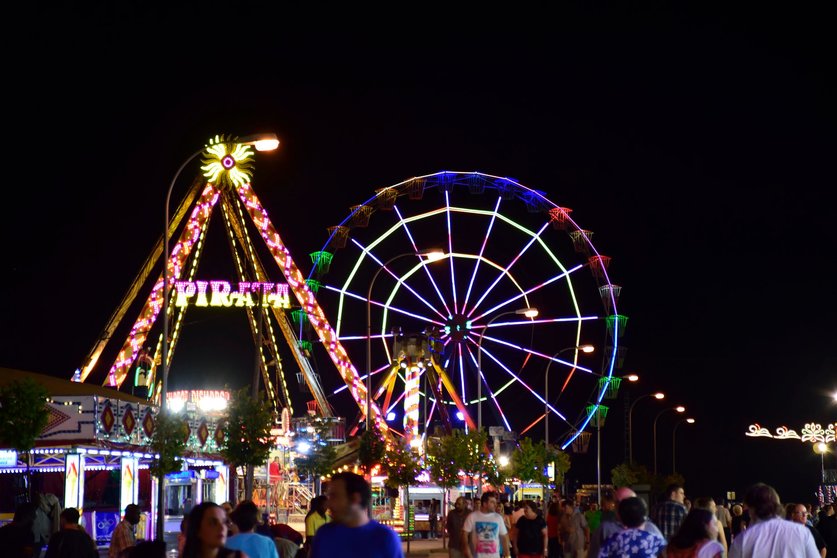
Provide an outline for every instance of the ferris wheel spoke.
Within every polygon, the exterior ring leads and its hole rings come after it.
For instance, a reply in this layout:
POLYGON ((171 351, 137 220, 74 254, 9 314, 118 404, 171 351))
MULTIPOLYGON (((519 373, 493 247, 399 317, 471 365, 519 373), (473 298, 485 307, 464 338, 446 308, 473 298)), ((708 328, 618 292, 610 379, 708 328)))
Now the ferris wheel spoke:
MULTIPOLYGON (((571 362, 567 361, 530 349, 493 337, 487 336, 483 336, 483 340, 489 340, 513 349, 518 350, 531 355, 538 356, 565 366, 594 375, 596 374, 588 368, 578 365, 576 365, 571 362)), ((486 352, 486 350, 483 346, 482 352, 486 352)), ((472 339, 471 342, 477 344, 472 339)))
MULTIPOLYGON (((390 366, 389 364, 385 364, 385 365, 377 369, 372 371, 372 376, 376 375, 389 368, 390 366)), ((343 385, 332 392, 333 396, 349 388, 347 385, 343 385)), ((365 374, 359 377, 360 381, 365 382, 368 375, 365 374)))
POLYGON ((454 253, 452 243, 452 237, 451 218, 449 192, 445 191, 446 213, 448 244, 448 252, 451 256, 449 258, 451 277, 451 282, 454 313, 458 313, 457 292, 454 267, 454 259, 451 255, 454 253))
MULTIPOLYGON (((392 207, 398 216, 399 222, 408 238, 411 245, 416 253, 420 251, 416 244, 408 225, 397 206, 392 207)), ((451 313, 446 301, 427 266, 422 266, 426 274, 439 298, 447 313, 451 313)))
MULTIPOLYGON (((405 281, 412 273, 408 274, 402 277, 396 274, 391 270, 385 266, 383 262, 376 256, 372 253, 371 249, 366 249, 359 243, 353 239, 353 242, 381 267, 395 279, 398 284, 402 285, 428 308, 437 314, 440 318, 445 319, 445 316, 435 307, 423 297, 412 287, 405 281)), ((426 265, 422 263, 422 267, 426 269, 426 265)))
POLYGON ((549 225, 548 221, 541 228, 520 251, 512 260, 505 269, 501 272, 468 313, 468 317, 470 318, 480 305, 504 276, 517 262, 539 238, 542 233, 549 225))
POLYGON ((475 264, 463 303, 463 309, 466 307, 468 302, 479 267, 482 260, 483 254, 495 222, 497 214, 502 198, 498 197, 496 204, 489 223, 488 228, 483 240, 478 257, 475 260, 475 264))
MULTIPOLYGON (((444 323, 428 317, 410 312, 391 305, 388 305, 371 299, 370 303, 374 306, 378 306, 383 308, 392 310, 401 314, 408 316, 444 327, 444 323)), ((350 291, 338 289, 329 285, 323 285, 322 288, 340 293, 349 297, 355 298, 366 303, 367 299, 350 291)))
POLYGON ((458 347, 458 357, 460 373, 461 385, 461 398, 464 403, 468 404, 466 393, 466 388, 464 368, 462 352, 462 346, 461 343, 458 347))
POLYGON ((512 297, 498 304, 476 317, 472 318, 472 321, 476 321, 513 302, 547 286, 556 281, 567 278, 572 273, 584 267, 584 264, 580 264, 575 267, 561 273, 535 286, 512 297))
POLYGON ((483 383, 489 394, 490 399, 493 401, 498 410, 503 421, 506 426, 507 430, 512 431, 512 429, 507 418, 500 405, 497 396, 501 391, 515 382, 515 378, 510 381, 497 392, 493 392, 490 386, 478 366, 478 363, 469 347, 466 346, 468 353, 478 372, 480 379, 483 383))
POLYGON ((562 413, 561 413, 549 403, 539 394, 527 384, 516 374, 504 364, 489 351, 483 347, 481 350, 485 354, 506 372, 516 380, 532 394, 536 398, 554 413, 566 421, 566 419, 562 413))

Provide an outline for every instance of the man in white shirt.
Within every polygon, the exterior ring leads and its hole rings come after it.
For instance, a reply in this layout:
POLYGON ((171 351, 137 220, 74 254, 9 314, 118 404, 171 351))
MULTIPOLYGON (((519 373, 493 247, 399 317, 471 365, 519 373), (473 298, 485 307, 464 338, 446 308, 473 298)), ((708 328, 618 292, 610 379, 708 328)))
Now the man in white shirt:
POLYGON ((759 482, 748 489, 744 501, 751 517, 750 526, 735 538, 729 552, 729 558, 820 558, 810 531, 803 525, 782 519, 783 509, 778 495, 772 487, 759 482))
POLYGON ((482 494, 480 509, 472 512, 468 515, 463 526, 462 552, 466 558, 497 558, 501 556, 510 557, 509 537, 503 517, 496 513, 497 497, 494 492, 487 492, 482 494), (502 554, 500 551, 502 543, 502 554))

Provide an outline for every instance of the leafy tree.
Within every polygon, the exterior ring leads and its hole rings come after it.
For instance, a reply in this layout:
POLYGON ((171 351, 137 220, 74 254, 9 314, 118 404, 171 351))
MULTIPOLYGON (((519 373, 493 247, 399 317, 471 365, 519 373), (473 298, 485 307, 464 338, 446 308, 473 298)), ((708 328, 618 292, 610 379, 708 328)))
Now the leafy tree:
POLYGON ((322 441, 316 441, 311 444, 311 448, 307 455, 295 457, 295 462, 297 469, 306 473, 314 479, 316 487, 315 490, 319 494, 319 481, 320 477, 325 476, 331 473, 336 459, 336 450, 334 446, 322 441))
POLYGON ((156 523, 157 538, 162 539, 164 532, 164 516, 162 512, 164 508, 164 476, 181 470, 183 462, 181 458, 185 453, 188 431, 188 426, 183 415, 160 411, 157 415, 151 441, 149 445, 152 452, 159 456, 152 461, 149 467, 150 474, 158 478, 158 500, 159 504, 156 523))
POLYGON ((35 441, 47 425, 49 413, 46 403, 48 396, 47 390, 40 384, 29 377, 22 380, 15 380, 4 386, 0 387, 0 443, 16 450, 24 455, 26 466, 27 499, 31 501, 31 485, 30 454, 35 445, 35 441))
POLYGON ((569 458, 565 453, 555 450, 553 446, 532 442, 531 438, 522 438, 518 446, 512 454, 510 462, 513 474, 523 482, 529 482, 538 483, 545 486, 549 482, 549 478, 545 471, 549 463, 556 462, 556 483, 560 475, 563 480, 563 473, 569 469, 569 458), (559 470, 559 464, 564 470, 559 470))
POLYGON ((381 463, 385 453, 386 447, 383 437, 376 427, 363 432, 360 443, 358 459, 365 472, 368 474, 374 465, 381 463))
POLYGON ((234 467, 246 466, 247 470, 245 481, 245 499, 252 500, 253 488, 253 470, 255 465, 267 463, 272 445, 270 432, 274 423, 274 416, 260 391, 259 397, 253 397, 249 388, 243 388, 236 392, 230 400, 226 424, 225 443, 220 454, 234 467))
MULTIPOLYGON (((409 503, 409 486, 414 483, 421 469, 421 465, 418 455, 403 440, 399 438, 388 442, 381 468, 387 477, 385 484, 392 488, 405 487, 407 529, 409 529, 412 512, 409 503)), ((409 547, 411 536, 411 531, 408 540, 407 552, 409 555, 409 547)))
POLYGON ((652 484, 651 475, 644 465, 638 464, 622 463, 611 470, 611 478, 615 487, 629 487, 638 484, 652 484))
POLYGON ((500 473, 496 463, 488 451, 488 437, 485 430, 478 431, 472 429, 467 433, 456 434, 457 442, 460 447, 457 460, 460 465, 460 469, 468 476, 478 481, 478 485, 481 489, 483 478, 496 485, 500 480, 500 473))

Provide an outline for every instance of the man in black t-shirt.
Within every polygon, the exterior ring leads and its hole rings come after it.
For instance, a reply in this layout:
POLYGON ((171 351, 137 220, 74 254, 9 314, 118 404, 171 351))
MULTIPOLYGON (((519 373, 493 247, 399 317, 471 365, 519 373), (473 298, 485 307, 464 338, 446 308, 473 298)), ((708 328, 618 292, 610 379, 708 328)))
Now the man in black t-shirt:
POLYGON ((523 507, 524 513, 513 527, 512 536, 513 548, 518 558, 540 558, 547 555, 547 527, 543 517, 539 515, 537 505, 530 501, 523 501, 523 507))
POLYGON ((63 510, 60 515, 61 530, 51 537, 45 558, 99 558, 99 553, 95 543, 90 536, 79 524, 80 515, 78 509, 70 507, 63 510))

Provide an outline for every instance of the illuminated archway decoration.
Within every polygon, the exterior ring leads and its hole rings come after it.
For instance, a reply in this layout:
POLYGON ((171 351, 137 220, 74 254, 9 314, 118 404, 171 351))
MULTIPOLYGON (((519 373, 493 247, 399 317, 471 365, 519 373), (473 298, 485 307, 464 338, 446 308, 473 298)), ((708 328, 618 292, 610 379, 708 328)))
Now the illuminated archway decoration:
POLYGON ((837 441, 837 423, 828 424, 824 427, 818 423, 806 423, 799 433, 798 432, 785 426, 780 426, 775 429, 775 434, 773 434, 766 428, 757 423, 749 426, 745 435, 749 437, 762 437, 780 440, 787 440, 792 439, 814 444, 822 442, 828 443, 837 441))
POLYGON ((254 152, 251 146, 237 143, 229 143, 236 139, 217 135, 208 143, 201 168, 204 177, 210 182, 222 188, 236 188, 250 182, 252 178, 254 162, 253 157, 254 152))

